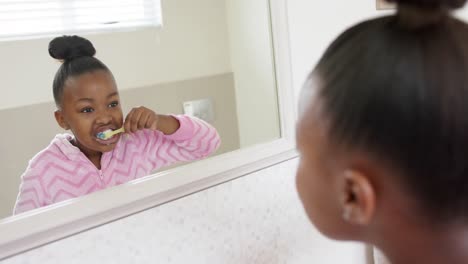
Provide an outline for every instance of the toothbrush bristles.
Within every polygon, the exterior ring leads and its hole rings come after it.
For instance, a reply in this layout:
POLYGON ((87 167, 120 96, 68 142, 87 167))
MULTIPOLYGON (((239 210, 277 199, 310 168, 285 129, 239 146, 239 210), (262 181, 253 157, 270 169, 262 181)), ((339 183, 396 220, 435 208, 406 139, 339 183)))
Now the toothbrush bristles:
POLYGON ((110 139, 112 137, 116 134, 124 132, 124 129, 122 128, 112 131, 113 130, 109 130, 111 129, 101 132, 100 132, 96 135, 98 139, 105 140, 110 139))
POLYGON ((99 132, 97 135, 98 138, 104 140, 108 139, 108 138, 112 137, 112 132, 114 131, 110 130, 105 130, 107 131, 99 132))

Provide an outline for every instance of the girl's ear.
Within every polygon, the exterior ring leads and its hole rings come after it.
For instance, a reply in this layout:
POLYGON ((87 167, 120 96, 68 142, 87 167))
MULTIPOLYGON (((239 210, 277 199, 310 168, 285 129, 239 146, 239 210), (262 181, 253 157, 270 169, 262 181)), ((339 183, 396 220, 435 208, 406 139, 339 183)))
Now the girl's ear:
POLYGON ((61 110, 56 110, 54 113, 55 118, 59 126, 66 130, 69 130, 70 128, 68 124, 65 120, 65 119, 61 110))
POLYGON ((375 190, 368 176, 363 172, 355 170, 345 170, 342 180, 343 180, 343 189, 341 190, 343 197, 341 204, 343 219, 349 223, 359 225, 366 225, 370 224, 375 214, 376 199, 375 190))

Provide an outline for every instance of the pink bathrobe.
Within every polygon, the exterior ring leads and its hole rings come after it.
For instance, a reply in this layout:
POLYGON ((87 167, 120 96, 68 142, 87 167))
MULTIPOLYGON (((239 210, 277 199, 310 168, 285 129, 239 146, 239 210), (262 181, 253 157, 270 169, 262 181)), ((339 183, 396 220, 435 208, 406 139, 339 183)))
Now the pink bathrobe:
POLYGON ((165 135, 158 131, 142 130, 135 133, 122 135, 116 146, 112 151, 104 153, 101 158, 101 171, 78 149, 69 142, 73 136, 66 134, 57 135, 48 147, 36 155, 30 162, 24 174, 22 175, 20 189, 14 211, 14 215, 23 212, 87 194, 136 179, 150 174, 158 169, 180 161, 191 161, 206 157, 215 151, 220 144, 220 139, 216 130, 208 124, 198 119, 182 115, 176 117, 180 123, 180 127, 173 135, 165 135))

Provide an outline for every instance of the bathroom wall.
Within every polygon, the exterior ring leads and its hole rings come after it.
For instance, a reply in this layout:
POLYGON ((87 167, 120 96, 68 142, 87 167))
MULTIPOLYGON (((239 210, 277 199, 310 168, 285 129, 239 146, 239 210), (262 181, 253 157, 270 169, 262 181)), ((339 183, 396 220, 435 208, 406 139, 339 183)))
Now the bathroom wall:
POLYGON ((239 131, 241 147, 250 146, 257 143, 270 141, 280 137, 279 118, 276 90, 271 88, 276 86, 274 60, 272 49, 272 41, 270 28, 269 5, 268 0, 226 0, 230 52, 231 64, 234 74, 236 90, 236 100, 238 105, 239 131))
MULTIPOLYGON (((130 89, 166 83, 231 72, 226 15, 225 1, 213 0, 162 0, 163 20, 164 27, 160 28, 134 31, 86 35, 93 43, 97 51, 96 56, 104 62, 114 73, 119 89, 130 89)), ((0 42, 0 57, 3 61, 0 65, 1 86, 0 109, 9 108, 52 101, 51 85, 53 76, 60 64, 52 59, 47 52, 50 38, 41 39, 0 42)))
MULTIPOLYGON (((376 11, 376 0, 347 1, 343 0, 316 1, 298 0, 288 0, 288 8, 290 24, 291 49, 292 57, 294 87, 297 95, 307 75, 313 68, 328 45, 346 28, 359 22, 373 17, 391 14, 395 11, 376 11)), ((457 11, 457 15, 463 20, 468 21, 468 7, 466 6, 462 9, 457 11)))

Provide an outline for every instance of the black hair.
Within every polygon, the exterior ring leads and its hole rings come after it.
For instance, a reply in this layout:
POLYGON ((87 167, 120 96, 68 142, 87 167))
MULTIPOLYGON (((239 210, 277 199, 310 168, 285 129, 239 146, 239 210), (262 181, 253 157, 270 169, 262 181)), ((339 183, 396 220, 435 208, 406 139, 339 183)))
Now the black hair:
POLYGON ((62 99, 64 86, 68 78, 78 76, 82 74, 92 72, 98 70, 104 70, 110 73, 110 71, 106 65, 96 58, 94 57, 96 50, 90 41, 80 36, 62 36, 53 39, 49 44, 48 50, 51 57, 52 57, 63 62, 55 75, 53 83, 53 93, 55 102, 58 108, 60 107, 62 99))
POLYGON ((464 6, 466 0, 392 0, 398 4, 397 14, 363 22, 347 30, 330 45, 309 78, 319 78, 319 97, 323 105, 324 114, 330 123, 329 130, 330 139, 339 144, 368 152, 396 167, 402 174, 401 180, 430 215, 438 219, 462 216, 468 220, 468 25, 452 16, 450 10, 464 6))

